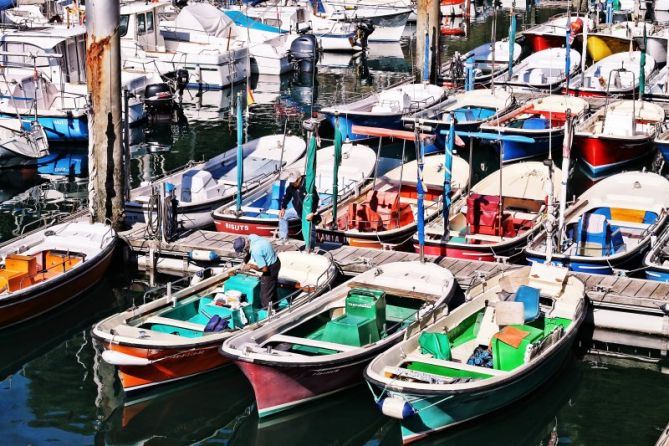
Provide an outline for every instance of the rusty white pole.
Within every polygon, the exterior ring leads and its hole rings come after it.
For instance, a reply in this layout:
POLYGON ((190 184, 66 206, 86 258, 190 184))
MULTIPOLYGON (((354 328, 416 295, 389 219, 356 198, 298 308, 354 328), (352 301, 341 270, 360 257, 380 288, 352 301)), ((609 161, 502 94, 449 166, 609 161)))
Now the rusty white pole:
POLYGON ((123 163, 122 136, 121 76, 120 43, 118 31, 120 10, 119 2, 106 0, 88 0, 86 7, 86 26, 87 30, 86 51, 86 70, 90 107, 88 117, 89 143, 89 208, 93 222, 104 222, 110 220, 115 229, 119 229, 123 222, 124 196, 125 185, 123 163))
POLYGON ((416 5, 417 20, 416 31, 416 66, 420 69, 421 79, 434 79, 438 73, 434 72, 439 69, 440 65, 438 60, 432 60, 436 54, 435 49, 439 47, 440 25, 440 0, 417 0, 416 5), (425 49, 426 41, 429 42, 430 50, 426 53, 425 49), (424 67, 427 66, 430 73, 424 74, 424 67), (430 59, 426 64, 425 57, 427 53, 430 59))

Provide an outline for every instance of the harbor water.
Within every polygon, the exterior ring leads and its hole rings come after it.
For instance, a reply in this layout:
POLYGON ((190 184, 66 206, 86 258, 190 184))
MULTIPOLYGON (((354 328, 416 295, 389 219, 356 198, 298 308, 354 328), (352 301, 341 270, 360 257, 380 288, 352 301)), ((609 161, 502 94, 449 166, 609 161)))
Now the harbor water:
MULTIPOLYGON (((102 362, 89 332, 94 321, 142 302, 148 284, 130 271, 120 254, 104 281, 72 303, 37 320, 0 333, 0 443, 10 445, 43 445, 134 444, 157 445, 215 444, 224 445, 400 445, 399 423, 380 414, 365 384, 275 417, 259 420, 255 410, 253 392, 245 378, 234 366, 126 401, 113 368, 102 362)), ((132 151, 131 182, 134 187, 190 162, 205 159, 235 146, 235 122, 230 107, 239 92, 254 105, 248 107, 245 131, 248 138, 285 131, 302 134, 301 121, 325 106, 363 96, 414 75, 415 59, 411 28, 402 44, 373 45, 366 56, 325 54, 316 73, 250 79, 249 84, 222 91, 186 91, 182 99, 185 122, 132 128, 132 151)), ((494 414, 428 439, 426 443, 449 445, 653 445, 669 418, 669 376, 658 372, 658 365, 575 352, 560 373, 527 398, 494 414)), ((30 229, 30 225, 85 206, 86 179, 72 178, 51 183, 34 169, 4 170, 0 176, 0 238, 7 239, 30 229)), ((491 39, 491 17, 488 9, 470 23, 450 23, 451 27, 462 28, 467 35, 442 39, 443 58, 457 51, 462 53, 491 39)), ((474 182, 500 167, 493 147, 481 146, 473 151, 474 182)), ((413 146, 394 143, 380 148, 381 171, 413 157, 413 146)), ((595 182, 576 169, 571 193, 578 194, 595 182)), ((545 9, 526 14, 519 23, 540 22, 558 11, 545 9)), ((497 37, 505 37, 509 18, 499 12, 497 37)), ((653 168, 654 159, 646 159, 638 167, 653 168)), ((469 157, 466 147, 459 155, 469 157)), ((324 128, 322 138, 331 137, 324 128)), ((79 151, 85 159, 85 146, 79 151)))

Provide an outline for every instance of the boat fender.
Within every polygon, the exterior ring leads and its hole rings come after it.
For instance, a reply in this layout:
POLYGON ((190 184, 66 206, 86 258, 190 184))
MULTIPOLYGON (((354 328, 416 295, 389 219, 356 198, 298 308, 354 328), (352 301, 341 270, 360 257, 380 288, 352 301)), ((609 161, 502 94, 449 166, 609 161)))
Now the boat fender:
POLYGON ((200 261, 204 261, 213 262, 219 260, 219 256, 214 251, 208 250, 192 250, 188 252, 188 256, 191 260, 200 261))
POLYGON ((120 352, 111 350, 106 350, 102 352, 102 359, 106 362, 111 365, 120 366, 141 366, 148 365, 152 362, 147 358, 137 357, 120 352))
POLYGON ((406 419, 414 415, 416 412, 411 404, 400 398, 392 397, 380 399, 377 404, 384 415, 401 420, 406 419))

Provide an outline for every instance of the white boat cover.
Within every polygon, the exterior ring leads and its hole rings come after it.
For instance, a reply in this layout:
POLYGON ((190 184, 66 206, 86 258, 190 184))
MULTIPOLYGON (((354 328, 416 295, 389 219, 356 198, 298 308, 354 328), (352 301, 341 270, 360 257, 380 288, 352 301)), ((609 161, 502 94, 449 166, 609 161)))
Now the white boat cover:
POLYGON ((192 31, 200 31, 210 36, 226 38, 229 32, 229 28, 233 26, 233 21, 215 7, 207 3, 193 3, 183 8, 176 18, 174 24, 177 29, 186 29, 192 31))

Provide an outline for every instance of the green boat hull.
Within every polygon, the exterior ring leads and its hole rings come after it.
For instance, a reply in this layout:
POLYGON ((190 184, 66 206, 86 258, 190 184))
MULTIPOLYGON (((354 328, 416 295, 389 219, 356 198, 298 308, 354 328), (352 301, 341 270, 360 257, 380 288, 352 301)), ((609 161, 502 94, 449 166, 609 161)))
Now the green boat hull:
POLYGON ((404 444, 420 439, 434 432, 445 429, 490 413, 521 399, 543 384, 561 368, 569 353, 575 337, 574 331, 571 339, 565 339, 560 348, 553 351, 551 355, 545 357, 512 381, 467 392, 443 392, 428 394, 388 391, 388 395, 403 399, 409 403, 417 413, 401 421, 401 429, 402 439, 404 444))

